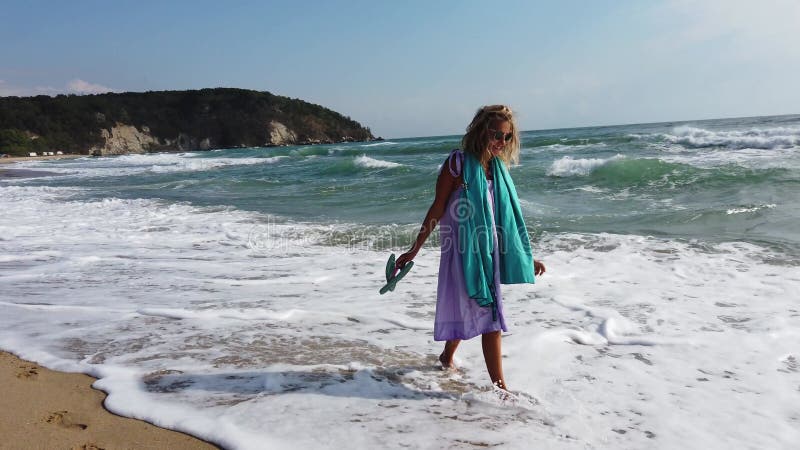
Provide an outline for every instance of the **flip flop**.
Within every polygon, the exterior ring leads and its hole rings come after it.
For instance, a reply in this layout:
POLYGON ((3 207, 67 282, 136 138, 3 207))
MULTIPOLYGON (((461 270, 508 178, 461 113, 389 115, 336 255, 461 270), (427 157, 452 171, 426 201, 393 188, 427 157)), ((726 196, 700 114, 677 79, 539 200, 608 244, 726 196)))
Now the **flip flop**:
POLYGON ((391 279, 395 271, 395 254, 391 254, 387 263, 385 272, 387 284, 391 279))
POLYGON ((395 289, 397 282, 401 280, 410 270, 414 265, 413 260, 405 264, 396 275, 392 276, 395 270, 395 255, 391 254, 386 268, 387 284, 378 292, 382 295, 389 291, 393 291, 395 289))
POLYGON ((384 294, 389 291, 393 291, 395 289, 397 282, 401 280, 410 270, 413 266, 413 261, 406 264, 400 271, 397 275, 390 279, 384 287, 380 289, 380 294, 384 294))

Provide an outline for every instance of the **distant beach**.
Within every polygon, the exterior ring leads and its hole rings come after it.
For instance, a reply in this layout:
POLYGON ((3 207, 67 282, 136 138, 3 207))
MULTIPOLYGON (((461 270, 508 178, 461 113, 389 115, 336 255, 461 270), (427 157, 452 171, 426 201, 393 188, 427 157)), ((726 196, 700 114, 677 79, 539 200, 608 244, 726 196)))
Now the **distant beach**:
MULTIPOLYGON (((21 168, 0 167, 0 178, 31 178, 51 176, 56 176, 60 173, 51 172, 46 170, 36 170, 21 168)), ((0 158, 0 164, 5 164, 22 163, 42 161, 66 160, 84 157, 88 155, 55 155, 53 156, 25 157, 10 157, 0 158)))
POLYGON ((0 158, 0 164, 6 164, 19 162, 40 161, 48 160, 71 159, 85 157, 89 156, 87 155, 64 154, 66 155, 38 156, 33 157, 27 156, 12 156, 0 158))

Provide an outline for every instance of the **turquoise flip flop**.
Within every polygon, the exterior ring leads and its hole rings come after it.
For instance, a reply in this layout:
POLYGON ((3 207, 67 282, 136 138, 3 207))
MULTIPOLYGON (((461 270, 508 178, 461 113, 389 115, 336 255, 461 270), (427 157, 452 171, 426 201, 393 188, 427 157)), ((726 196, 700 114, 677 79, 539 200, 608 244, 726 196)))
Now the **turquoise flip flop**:
POLYGON ((396 260, 395 258, 395 254, 391 254, 388 261, 387 262, 385 274, 387 283, 390 282, 395 270, 395 264, 396 260))
POLYGON ((390 257, 386 267, 386 274, 387 284, 378 292, 382 295, 389 291, 393 291, 395 289, 397 282, 401 280, 410 270, 413 266, 415 262, 411 261, 405 264, 396 275, 392 276, 395 270, 395 256, 393 253, 390 257))

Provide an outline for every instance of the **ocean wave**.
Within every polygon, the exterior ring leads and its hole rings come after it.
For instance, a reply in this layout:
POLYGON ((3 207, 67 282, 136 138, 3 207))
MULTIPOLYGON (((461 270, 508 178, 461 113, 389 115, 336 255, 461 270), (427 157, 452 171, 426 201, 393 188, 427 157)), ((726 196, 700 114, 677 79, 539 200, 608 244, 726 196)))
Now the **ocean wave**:
POLYGON ((240 165, 273 164, 287 157, 282 155, 263 158, 255 157, 232 158, 228 157, 211 158, 199 157, 197 153, 159 153, 155 154, 133 154, 110 157, 80 159, 63 161, 34 161, 18 163, 18 167, 40 168, 60 175, 85 176, 91 177, 122 176, 149 173, 195 172, 211 170, 222 167, 240 165))
POLYGON ((186 158, 172 164, 164 165, 155 165, 151 167, 151 171, 157 173, 161 173, 191 171, 204 171, 222 167, 240 165, 273 164, 283 159, 287 158, 287 156, 275 156, 264 158, 186 158))
POLYGON ((604 159, 597 158, 579 159, 574 159, 570 156, 565 156, 553 162, 547 172, 548 176, 562 177, 579 176, 584 176, 588 175, 601 166, 613 161, 624 159, 624 155, 617 155, 613 157, 604 159))
POLYGON ((562 178, 578 177, 587 178, 592 190, 602 191, 607 188, 624 189, 615 192, 614 197, 627 197, 633 194, 627 188, 641 187, 654 188, 654 187, 671 189, 680 186, 732 176, 741 176, 737 173, 721 169, 703 169, 695 167, 689 164, 670 162, 655 158, 628 158, 621 154, 610 158, 580 159, 565 157, 555 161, 547 171, 547 175, 562 178))
POLYGON ((784 169, 800 168, 799 162, 795 157, 797 151, 793 148, 776 148, 768 150, 749 148, 738 149, 718 148, 711 148, 703 150, 686 151, 684 147, 676 149, 668 149, 669 153, 663 154, 659 158, 667 162, 686 164, 701 168, 718 168, 733 165, 744 168, 760 170, 786 168, 784 169))
POLYGON ((600 142, 602 143, 569 145, 567 144, 555 144, 544 146, 530 146, 532 147, 525 146, 521 147, 522 154, 534 154, 556 152, 572 152, 581 151, 588 148, 599 149, 597 148, 608 147, 608 144, 600 142))
POLYGON ((315 145, 313 146, 307 146, 299 148, 286 150, 279 149, 275 152, 283 152, 289 156, 301 156, 305 157, 312 156, 354 156, 364 153, 364 149, 360 147, 349 147, 335 146, 337 147, 319 146, 315 145))
POLYGON ((745 130, 721 131, 714 131, 688 126, 680 126, 675 128, 671 134, 663 134, 662 137, 668 142, 692 148, 721 147, 732 149, 770 149, 791 148, 800 146, 800 128, 787 127, 759 128, 753 128, 745 130))
POLYGON ((396 142, 388 141, 381 141, 383 142, 379 142, 367 144, 362 144, 361 147, 373 147, 382 146, 393 145, 397 145, 397 143, 396 142))
POLYGON ((404 166, 401 164, 372 158, 362 154, 354 159, 354 163, 357 167, 366 168, 392 168, 404 166))
POLYGON ((568 138, 564 137, 523 137, 523 146, 527 148, 548 147, 574 147, 605 146, 612 144, 622 144, 633 141, 634 137, 623 135, 615 135, 613 136, 597 136, 581 138, 577 137, 568 138))
POLYGON ((776 207, 776 204, 765 204, 761 205, 749 206, 744 207, 732 208, 726 210, 726 214, 729 215, 745 213, 749 213, 756 212, 763 209, 771 209, 776 207))

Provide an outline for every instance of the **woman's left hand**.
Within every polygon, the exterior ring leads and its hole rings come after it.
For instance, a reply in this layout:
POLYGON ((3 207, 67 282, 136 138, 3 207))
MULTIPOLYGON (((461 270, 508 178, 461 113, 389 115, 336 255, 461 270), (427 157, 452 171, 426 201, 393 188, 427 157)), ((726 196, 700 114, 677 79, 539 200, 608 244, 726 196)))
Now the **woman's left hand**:
POLYGON ((537 275, 541 275, 545 273, 546 272, 545 265, 540 261, 538 261, 534 260, 534 274, 537 275))

